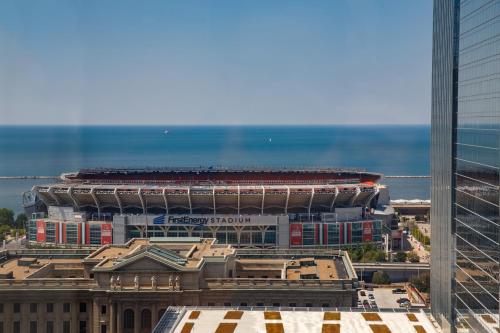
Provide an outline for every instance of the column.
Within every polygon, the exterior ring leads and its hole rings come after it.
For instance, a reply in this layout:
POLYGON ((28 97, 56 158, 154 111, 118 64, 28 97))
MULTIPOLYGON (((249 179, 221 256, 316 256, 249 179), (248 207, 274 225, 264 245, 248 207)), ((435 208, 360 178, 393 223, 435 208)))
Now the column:
POLYGON ((113 302, 111 301, 110 301, 108 306, 109 308, 109 333, 115 333, 115 326, 116 328, 115 321, 115 306, 113 302))
POLYGON ((97 299, 94 299, 92 305, 92 309, 91 318, 90 316, 91 323, 89 324, 92 328, 90 332, 99 333, 100 333, 100 325, 99 323, 101 314, 100 311, 100 304, 97 299))
POLYGON ((79 303, 77 302, 72 302, 71 304, 70 302, 71 310, 70 308, 71 320, 70 326, 72 332, 78 332, 79 330, 78 319, 79 303))
POLYGON ((139 304, 137 303, 135 303, 134 310, 134 333, 140 333, 141 322, 141 318, 139 304))
POLYGON ((119 300, 117 303, 116 308, 117 306, 116 313, 116 321, 117 333, 121 333, 123 330, 123 320, 122 318, 123 314, 122 305, 119 300))
POLYGON ((152 303, 151 312, 152 310, 151 322, 152 320, 152 330, 155 327, 159 319, 157 316, 158 316, 158 308, 156 303, 152 303))
POLYGON ((62 308, 62 304, 55 301, 53 307, 54 305, 54 332, 57 333, 62 332, 62 313, 63 309, 62 308))
POLYGON ((29 332, 29 304, 21 303, 20 323, 21 332, 29 332))

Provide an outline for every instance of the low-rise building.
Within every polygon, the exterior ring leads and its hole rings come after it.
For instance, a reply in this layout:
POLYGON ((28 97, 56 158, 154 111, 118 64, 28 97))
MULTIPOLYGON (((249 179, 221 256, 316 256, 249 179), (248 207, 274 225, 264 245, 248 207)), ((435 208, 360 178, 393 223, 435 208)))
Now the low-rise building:
POLYGON ((330 257, 320 256, 301 257, 296 259, 274 255, 270 258, 239 258, 231 245, 216 244, 216 239, 186 238, 152 238, 148 239, 134 239, 123 245, 105 245, 84 258, 52 257, 44 251, 44 256, 37 256, 36 251, 32 251, 30 257, 7 256, 0 265, 0 325, 4 332, 68 333, 73 332, 132 332, 136 333, 149 332, 169 306, 267 306, 308 307, 349 307, 357 304, 357 293, 358 279, 347 254, 340 251, 330 257))

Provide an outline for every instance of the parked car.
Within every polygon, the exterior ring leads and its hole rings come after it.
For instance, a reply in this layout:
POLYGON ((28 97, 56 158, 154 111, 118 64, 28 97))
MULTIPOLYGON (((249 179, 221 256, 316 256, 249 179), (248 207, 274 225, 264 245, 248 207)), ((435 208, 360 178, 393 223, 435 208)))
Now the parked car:
POLYGON ((362 296, 366 296, 366 295, 365 291, 360 291, 360 295, 362 296))
POLYGON ((368 297, 369 299, 374 300, 374 298, 373 294, 369 294, 368 297))
POLYGON ((410 307, 411 305, 411 303, 409 302, 403 302, 398 305, 401 307, 410 307))
POLYGON ((405 294, 406 292, 406 290, 401 288, 395 288, 397 289, 393 289, 392 292, 394 294, 405 294))
POLYGON ((369 304, 368 300, 364 300, 363 303, 363 305, 368 306, 366 305, 370 305, 369 304))
POLYGON ((401 304, 402 303, 408 302, 409 304, 410 300, 407 298, 399 298, 397 301, 397 303, 401 304))

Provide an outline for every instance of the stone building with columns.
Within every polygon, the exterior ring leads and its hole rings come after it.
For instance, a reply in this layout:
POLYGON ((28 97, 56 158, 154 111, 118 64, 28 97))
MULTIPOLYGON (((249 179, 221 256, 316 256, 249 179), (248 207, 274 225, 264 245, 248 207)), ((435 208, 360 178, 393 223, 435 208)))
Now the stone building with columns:
POLYGON ((195 306, 276 306, 299 307, 350 307, 357 303, 357 277, 347 254, 342 251, 330 256, 288 258, 283 256, 240 257, 232 246, 217 244, 215 239, 191 238, 153 238, 149 239, 134 239, 123 245, 105 245, 83 258, 46 253, 42 256, 33 251, 30 256, 5 255, 0 260, 0 332, 55 333, 119 333, 137 333, 150 332, 167 308, 172 305, 195 306))

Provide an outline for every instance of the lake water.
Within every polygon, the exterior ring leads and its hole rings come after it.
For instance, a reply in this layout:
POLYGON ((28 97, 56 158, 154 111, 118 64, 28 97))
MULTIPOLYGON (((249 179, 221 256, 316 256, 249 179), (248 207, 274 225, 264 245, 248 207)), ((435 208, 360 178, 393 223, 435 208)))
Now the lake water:
MULTIPOLYGON (((203 166, 296 168, 310 167, 358 168, 387 175, 429 175, 430 126, 209 126, 163 126, 151 127, 73 126, 0 126, 0 176, 39 175, 58 175, 63 172, 75 171, 81 168, 100 167, 196 167, 203 166)), ((392 199, 429 199, 430 179, 387 179, 382 182, 390 186, 392 199)), ((21 212, 21 193, 30 189, 35 184, 49 182, 46 180, 0 180, 0 207, 8 207, 21 212)))

